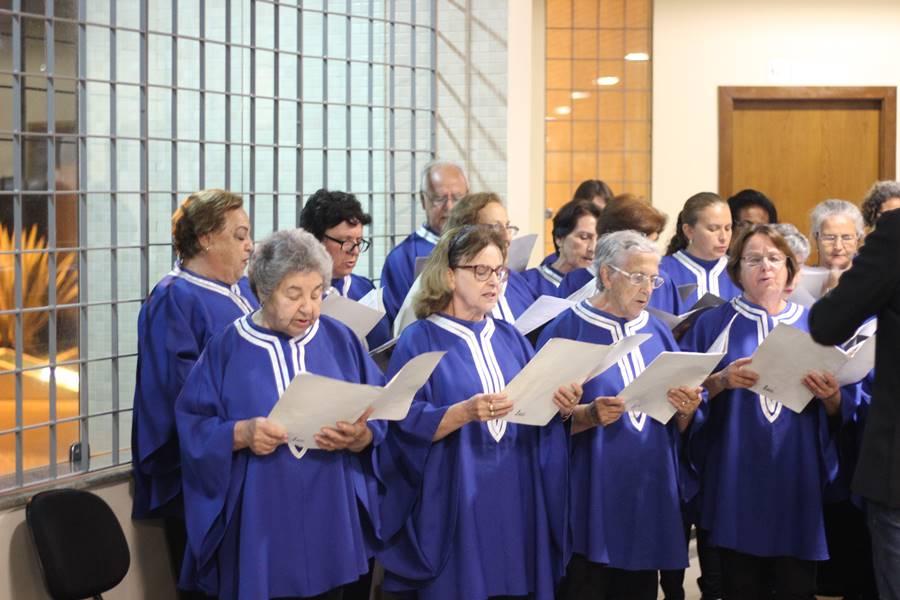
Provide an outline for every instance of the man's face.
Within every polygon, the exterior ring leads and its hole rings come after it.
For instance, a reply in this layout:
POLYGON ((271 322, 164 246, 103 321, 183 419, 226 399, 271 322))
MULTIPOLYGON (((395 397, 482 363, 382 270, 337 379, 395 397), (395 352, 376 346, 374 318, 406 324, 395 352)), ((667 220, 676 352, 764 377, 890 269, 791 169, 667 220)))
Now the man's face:
POLYGON ((451 164, 432 168, 430 175, 430 193, 427 189, 424 194, 423 205, 426 215, 428 226, 439 234, 443 232, 443 228, 455 203, 468 193, 467 182, 461 170, 451 164))

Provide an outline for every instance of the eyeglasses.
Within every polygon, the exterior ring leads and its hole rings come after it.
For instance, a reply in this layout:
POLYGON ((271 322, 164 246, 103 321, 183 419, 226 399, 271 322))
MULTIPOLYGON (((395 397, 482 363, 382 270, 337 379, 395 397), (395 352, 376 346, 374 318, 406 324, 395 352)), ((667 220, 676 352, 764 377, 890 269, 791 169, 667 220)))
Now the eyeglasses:
POLYGON ((778 254, 765 255, 767 256, 753 254, 740 257, 744 264, 751 268, 755 268, 760 267, 765 260, 773 269, 779 269, 786 263, 786 256, 778 254))
POLYGON ((649 282, 652 288, 653 289, 657 289, 663 285, 665 281, 663 277, 656 275, 651 276, 643 273, 631 273, 623 270, 613 265, 609 264, 608 267, 628 277, 630 283, 636 286, 644 286, 649 282))
POLYGON ((843 245, 855 245, 858 241, 858 237, 850 234, 844 234, 839 236, 834 234, 821 234, 816 236, 823 244, 834 245, 839 239, 843 245))
POLYGON ((509 269, 505 266, 501 266, 494 268, 487 265, 458 265, 451 267, 455 269, 462 269, 471 270, 476 280, 480 282, 484 282, 490 279, 491 274, 496 274, 499 283, 503 283, 508 279, 509 273, 509 269))
POLYGON ((499 223, 487 224, 498 233, 502 233, 504 229, 508 232, 510 237, 515 237, 518 233, 520 231, 519 227, 509 224, 504 225, 499 223))
POLYGON ((448 203, 451 199, 454 204, 460 201, 465 196, 462 194, 454 194, 448 193, 442 196, 438 196, 433 194, 426 194, 426 197, 432 206, 441 207, 448 203))
POLYGON ((323 237, 335 243, 339 244, 341 250, 347 254, 351 254, 358 248, 360 253, 364 253, 369 249, 371 242, 363 238, 356 240, 340 240, 323 233, 323 237))

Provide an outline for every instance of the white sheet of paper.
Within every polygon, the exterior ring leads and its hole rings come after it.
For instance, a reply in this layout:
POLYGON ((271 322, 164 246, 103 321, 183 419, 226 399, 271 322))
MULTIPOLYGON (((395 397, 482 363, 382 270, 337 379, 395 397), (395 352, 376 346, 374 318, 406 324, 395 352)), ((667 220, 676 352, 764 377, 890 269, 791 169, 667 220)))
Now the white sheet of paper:
POLYGON ((414 273, 414 277, 418 277, 422 271, 429 257, 427 256, 420 256, 415 258, 414 273))
POLYGON ((575 303, 580 302, 593 296, 597 293, 596 282, 596 278, 592 276, 590 280, 583 286, 568 296, 567 299, 575 303))
POLYGON ((679 297, 682 302, 686 300, 699 286, 695 283, 690 283, 677 286, 677 290, 679 297))
POLYGON ((707 350, 707 353, 726 353, 728 345, 730 330, 731 327, 737 317, 736 313, 728 324, 713 342, 707 350))
POLYGON ((788 298, 788 300, 795 303, 803 306, 809 309, 816 302, 816 298, 806 289, 800 286, 797 286, 788 298))
POLYGON ((413 299, 415 295, 421 287, 421 279, 417 276, 414 281, 403 302, 394 320, 393 329, 393 333, 394 337, 399 337, 403 330, 409 325, 417 320, 413 307, 413 299))
POLYGON ((402 420, 408 413, 412 400, 416 393, 426 382, 446 352, 442 351, 434 351, 421 354, 410 360, 391 380, 383 389, 383 393, 373 404, 374 410, 369 419, 396 420, 402 420))
POLYGON ((692 388, 699 387, 723 357, 724 353, 709 354, 705 353, 673 352, 661 352, 645 370, 617 395, 625 401, 625 409, 641 411, 662 424, 666 424, 677 411, 669 402, 667 398, 668 390, 682 386, 692 388))
POLYGON ((838 373, 849 358, 839 349, 833 346, 823 346, 814 342, 809 334, 796 328, 780 323, 765 339, 756 350, 748 367, 759 374, 759 381, 749 389, 780 403, 796 413, 801 413, 814 395, 802 384, 802 379, 807 372, 814 370, 838 373))
POLYGON ((611 346, 612 350, 607 355, 604 360, 597 364, 594 369, 588 376, 586 380, 590 379, 602 373, 618 362, 627 354, 637 349, 640 345, 652 336, 649 334, 635 334, 624 338, 611 346))
POLYGON ((537 239, 537 234, 529 234, 519 237, 513 238, 509 245, 507 265, 511 270, 519 272, 526 270, 530 258, 537 239))
POLYGON ((344 297, 337 293, 330 293, 321 304, 321 314, 327 315, 340 321, 349 327, 360 339, 364 339, 383 317, 385 313, 368 307, 359 302, 344 297))
POLYGON ((538 299, 529 306, 516 320, 514 325, 519 332, 525 335, 555 318, 560 314, 576 304, 566 299, 545 295, 541 295, 538 299))
POLYGON ((647 307, 647 311, 661 320, 670 330, 673 329, 693 314, 696 310, 691 310, 681 315, 675 315, 666 311, 652 307, 647 307))
POLYGON ((822 295, 822 290, 823 286, 828 280, 830 273, 829 269, 822 267, 803 266, 800 271, 800 275, 797 281, 796 288, 803 288, 817 301, 822 295))
POLYGON ((582 383, 597 364, 604 362, 615 347, 560 338, 554 338, 549 340, 507 386, 505 390, 515 407, 504 420, 513 423, 541 426, 545 425, 551 420, 558 410, 552 399, 555 392, 561 386, 572 382, 582 383))
POLYGON ((283 426, 288 432, 290 442, 298 446, 316 448, 314 437, 323 426, 333 426, 339 421, 355 422, 369 406, 381 396, 381 388, 375 386, 356 384, 304 372, 297 375, 282 395, 270 413, 269 418, 283 426))
POLYGON ((875 367, 875 359, 876 335, 871 336, 851 350, 848 354, 850 358, 844 366, 837 372, 836 376, 838 381, 841 386, 858 382, 867 376, 870 371, 875 367))
POLYGON ((377 409, 370 418, 397 420, 404 418, 418 387, 411 387, 420 381, 419 388, 426 381, 445 352, 432 352, 424 354, 409 362, 397 374, 389 386, 383 387, 353 383, 308 373, 299 373, 292 381, 270 412, 269 418, 287 428, 291 444, 303 447, 315 447, 314 437, 324 426, 333 427, 338 421, 355 422, 370 405, 377 409))
POLYGON ((386 313, 383 302, 383 288, 373 288, 371 291, 358 300, 359 303, 370 308, 386 313))

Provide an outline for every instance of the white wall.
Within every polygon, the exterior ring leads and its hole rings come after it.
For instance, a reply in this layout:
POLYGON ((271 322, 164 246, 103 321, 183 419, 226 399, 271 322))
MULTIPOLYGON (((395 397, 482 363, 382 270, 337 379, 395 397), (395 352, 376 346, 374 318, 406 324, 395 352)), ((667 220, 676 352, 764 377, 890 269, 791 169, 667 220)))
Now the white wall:
POLYGON ((895 0, 718 0, 655 0, 653 31, 653 97, 652 184, 654 205, 670 215, 670 228, 684 200, 697 191, 718 189, 718 155, 717 86, 897 86, 900 81, 900 34, 900 3, 895 0))
MULTIPOLYGON (((128 543, 131 556, 131 566, 124 580, 116 588, 103 596, 108 600, 130 600, 171 598, 175 597, 174 579, 169 565, 168 552, 163 531, 157 522, 133 522, 130 517, 132 502, 129 480, 90 489, 109 504, 120 521, 128 543)), ((0 512, 0 576, 0 600, 44 600, 48 598, 25 519, 25 506, 16 509, 0 512)))

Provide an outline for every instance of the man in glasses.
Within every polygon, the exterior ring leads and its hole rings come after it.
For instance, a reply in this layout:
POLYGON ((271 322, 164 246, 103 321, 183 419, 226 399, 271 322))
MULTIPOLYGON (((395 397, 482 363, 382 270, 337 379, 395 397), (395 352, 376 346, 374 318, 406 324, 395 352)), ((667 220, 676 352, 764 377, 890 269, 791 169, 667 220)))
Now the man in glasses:
POLYGON ((415 278, 415 270, 416 258, 429 256, 442 233, 451 210, 457 201, 468 193, 468 182, 462 166, 454 162, 443 160, 429 162, 423 169, 420 190, 420 198, 427 222, 392 249, 385 261, 382 272, 381 279, 384 306, 389 319, 393 322, 415 278))

